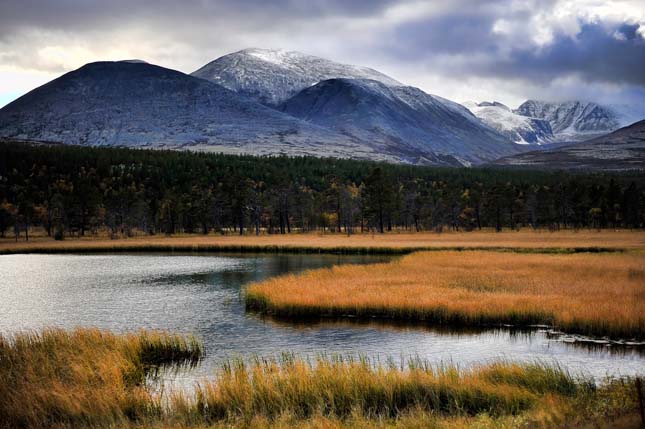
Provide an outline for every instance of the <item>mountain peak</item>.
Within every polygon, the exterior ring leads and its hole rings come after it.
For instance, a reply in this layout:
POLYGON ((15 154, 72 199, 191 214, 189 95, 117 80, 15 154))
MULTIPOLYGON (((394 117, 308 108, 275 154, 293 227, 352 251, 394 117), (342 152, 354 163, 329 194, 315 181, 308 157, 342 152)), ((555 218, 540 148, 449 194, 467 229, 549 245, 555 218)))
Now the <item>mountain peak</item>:
POLYGON ((521 115, 545 120, 549 122, 558 140, 566 141, 581 140, 608 133, 619 128, 621 124, 617 113, 612 109, 594 102, 575 100, 560 102, 552 102, 537 100, 527 100, 514 111, 521 115))
POLYGON ((123 63, 127 63, 144 64, 149 64, 146 61, 138 59, 124 59, 126 60, 121 60, 117 62, 123 63))
POLYGON ((29 140, 54 141, 68 144, 166 148, 185 148, 265 155, 284 153, 299 155, 309 153, 306 149, 330 156, 368 158, 378 158, 382 160, 398 160, 394 157, 381 156, 365 145, 360 145, 333 132, 281 113, 240 96, 216 84, 173 70, 150 64, 107 61, 87 64, 48 83, 21 97, 0 110, 0 136, 29 140))
POLYGON ((495 101, 491 102, 485 101, 483 102, 468 102, 464 103, 477 117, 485 123, 510 139, 517 144, 528 145, 534 144, 539 145, 552 142, 554 138, 550 124, 546 120, 525 116, 513 111, 505 105, 495 101))
POLYGON ((415 159, 426 158, 435 163, 446 163, 450 158, 452 165, 469 165, 498 157, 504 153, 514 152, 518 149, 503 136, 479 121, 463 106, 426 93, 416 88, 407 86, 388 86, 377 80, 337 78, 322 81, 301 91, 281 104, 276 108, 290 115, 355 138, 362 141, 369 141, 383 153, 397 152, 406 154, 412 163, 415 159))
POLYGON ((486 101, 482 101, 484 102, 477 103, 477 106, 482 107, 498 107, 508 111, 512 111, 509 107, 502 103, 495 101, 490 102, 486 101))
POLYGON ((340 63, 300 52, 275 49, 248 48, 218 58, 192 73, 193 76, 212 81, 264 104, 276 105, 304 89, 324 80, 340 78, 375 80, 389 86, 399 86, 403 84, 390 77, 370 68, 340 63))

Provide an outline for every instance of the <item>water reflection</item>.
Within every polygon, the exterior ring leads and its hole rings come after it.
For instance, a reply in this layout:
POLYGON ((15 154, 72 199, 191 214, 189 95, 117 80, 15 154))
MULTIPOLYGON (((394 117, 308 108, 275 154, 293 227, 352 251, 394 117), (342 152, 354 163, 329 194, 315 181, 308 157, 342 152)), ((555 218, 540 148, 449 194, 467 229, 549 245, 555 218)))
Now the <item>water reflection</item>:
POLYGON ((255 315, 266 323, 271 323, 281 327, 292 327, 296 329, 343 329, 372 328, 380 331, 391 330, 400 332, 404 334, 411 331, 422 331, 432 335, 441 335, 454 337, 491 335, 498 337, 507 337, 510 342, 528 342, 543 341, 556 342, 566 347, 598 353, 607 353, 618 356, 628 356, 635 353, 645 357, 645 342, 613 341, 571 335, 541 327, 515 327, 511 326, 495 327, 447 326, 389 319, 375 318, 370 319, 349 317, 343 318, 311 318, 295 320, 284 318, 278 318, 255 313, 255 315))
POLYGON ((600 378, 606 375, 629 375, 645 372, 645 355, 636 349, 592 345, 582 346, 561 341, 544 330, 524 330, 420 327, 381 321, 316 321, 312 323, 290 323, 263 318, 245 311, 241 295, 244 285, 276 275, 346 263, 369 263, 386 261, 389 257, 360 255, 279 254, 275 255, 225 254, 211 255, 189 254, 136 254, 65 255, 13 255, 0 257, 0 332, 8 333, 51 326, 63 327, 90 326, 122 332, 144 329, 162 329, 174 332, 193 333, 202 338, 207 356, 198 368, 177 378, 177 382, 188 385, 203 377, 209 377, 226 360, 232 357, 248 358, 255 355, 274 356, 284 351, 310 356, 322 353, 364 355, 374 358, 399 360, 415 356, 435 362, 451 362, 466 366, 501 359, 528 361, 556 361, 575 372, 584 372, 600 378))

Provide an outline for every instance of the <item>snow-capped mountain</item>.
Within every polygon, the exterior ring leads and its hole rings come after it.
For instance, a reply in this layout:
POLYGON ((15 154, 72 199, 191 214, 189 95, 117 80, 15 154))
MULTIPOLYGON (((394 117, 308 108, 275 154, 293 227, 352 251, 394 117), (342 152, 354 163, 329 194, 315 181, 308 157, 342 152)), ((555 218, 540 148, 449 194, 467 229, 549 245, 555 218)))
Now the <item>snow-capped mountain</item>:
POLYGON ((303 90, 277 107, 281 111, 363 141, 373 142, 381 152, 403 151, 414 158, 429 151, 444 158, 451 157, 466 165, 477 163, 519 151, 517 146, 484 124, 463 106, 445 99, 427 94, 417 88, 401 86, 390 86, 374 80, 341 78, 326 80, 303 90))
POLYGON ((306 122, 246 99, 216 84, 172 70, 141 62, 125 61, 91 63, 58 78, 14 101, 0 110, 0 136, 22 139, 61 142, 69 144, 169 148, 187 148, 231 153, 268 154, 286 153, 292 155, 315 154, 319 156, 329 156, 402 161, 407 159, 395 153, 381 154, 367 144, 341 135, 329 129, 306 122))
MULTIPOLYGON (((263 155, 272 154, 307 155, 444 165, 467 165, 472 162, 481 162, 514 153, 508 142, 480 122, 462 106, 408 87, 391 87, 376 81, 367 80, 359 85, 349 85, 363 91, 355 93, 356 101, 367 110, 358 110, 346 118, 349 122, 345 128, 336 125, 343 120, 342 111, 336 111, 337 119, 327 121, 307 119, 302 113, 291 110, 287 114, 255 102, 212 82, 143 62, 124 61, 91 63, 34 90, 0 110, 0 137, 59 142, 70 144, 185 149, 263 155), (378 110, 379 105, 385 106, 382 117, 366 119, 378 110), (372 98, 366 97, 365 88, 374 87, 372 98)), ((310 109, 310 100, 301 105, 303 110, 310 109)), ((306 92, 299 100, 307 100, 306 92)))
POLYGON ((209 63, 192 73, 193 76, 212 81, 238 93, 245 95, 264 104, 276 105, 294 95, 301 90, 324 80, 335 78, 353 78, 377 80, 387 85, 396 86, 401 84, 392 78, 370 68, 338 63, 322 58, 297 52, 290 51, 250 48, 223 56, 209 63))
POLYGON ((549 122, 557 141, 577 141, 584 140, 608 133, 617 129, 621 126, 619 115, 611 108, 591 102, 576 101, 562 102, 548 102, 533 100, 527 100, 518 107, 514 112, 520 115, 545 120, 549 122))
POLYGON ((645 119, 631 125, 619 129, 609 134, 586 141, 545 150, 529 152, 503 158, 494 162, 495 165, 535 168, 554 169, 588 169, 611 170, 645 170, 645 119))
POLYGON ((465 102, 464 105, 476 116, 485 123, 505 136, 515 143, 526 145, 540 145, 553 142, 555 138, 549 122, 545 120, 521 115, 514 112, 504 104, 497 102, 465 102))

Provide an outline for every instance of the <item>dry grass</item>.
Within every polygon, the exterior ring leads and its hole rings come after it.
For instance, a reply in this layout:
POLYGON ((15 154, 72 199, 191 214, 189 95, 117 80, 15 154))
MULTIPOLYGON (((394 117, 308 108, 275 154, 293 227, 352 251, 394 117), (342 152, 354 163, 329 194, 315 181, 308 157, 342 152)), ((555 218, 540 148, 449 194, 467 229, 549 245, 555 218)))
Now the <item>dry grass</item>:
POLYGON ((556 232, 524 230, 497 233, 490 231, 431 233, 413 233, 357 234, 350 237, 340 234, 302 234, 247 236, 230 235, 156 236, 145 236, 116 240, 96 238, 71 239, 60 241, 40 237, 27 242, 0 239, 0 253, 104 251, 149 251, 153 250, 196 251, 268 251, 362 253, 404 253, 416 250, 482 249, 513 250, 521 249, 547 251, 629 249, 645 249, 645 231, 608 230, 596 231, 560 231, 556 232))
POLYGON ((24 334, 0 339, 0 427, 25 429, 50 427, 177 428, 213 427, 230 428, 456 428, 554 428, 592 421, 605 423, 611 418, 636 412, 632 381, 617 381, 598 387, 588 380, 574 377, 561 368, 539 364, 498 363, 465 371, 452 366, 434 367, 423 361, 411 360, 407 365, 379 364, 363 359, 324 357, 309 362, 289 354, 277 359, 257 359, 250 363, 235 361, 226 364, 213 380, 200 385, 190 394, 174 393, 165 398, 151 392, 144 381, 147 366, 164 362, 179 364, 193 361, 201 355, 201 346, 193 340, 166 334, 146 333, 116 335, 95 330, 78 330, 71 332, 48 330, 40 334, 24 334))
POLYGON ((235 421, 262 418, 269 422, 287 415, 296 420, 305 421, 317 416, 340 421, 357 416, 374 421, 397 418, 410 413, 432 415, 436 418, 470 417, 485 414, 496 418, 512 415, 518 415, 536 407, 545 396, 550 395, 566 398, 579 396, 590 389, 591 383, 577 380, 561 369, 538 364, 516 365, 508 363, 501 363, 462 372, 451 366, 433 367, 422 361, 413 360, 403 367, 375 365, 366 359, 319 358, 312 362, 286 355, 279 359, 258 359, 250 364, 238 361, 227 364, 215 381, 199 387, 194 398, 176 395, 172 398, 169 416, 182 421, 216 422, 224 420, 235 421))
POLYGON ((645 256, 641 253, 609 254, 578 254, 564 255, 507 253, 474 251, 470 252, 422 252, 405 256, 390 263, 367 265, 349 265, 311 271, 296 275, 286 275, 251 285, 247 290, 246 300, 249 308, 285 317, 353 316, 389 318, 447 324, 474 325, 506 324, 521 325, 546 324, 563 330, 590 335, 645 339, 645 256))
POLYGON ((20 334, 10 338, 0 336, 0 427, 36 428, 58 426, 86 426, 116 424, 133 421, 159 411, 159 407, 145 386, 145 378, 149 372, 161 365, 196 363, 202 353, 201 345, 194 339, 159 333, 142 332, 137 334, 117 335, 92 329, 81 329, 70 332, 54 329, 40 333, 20 334))

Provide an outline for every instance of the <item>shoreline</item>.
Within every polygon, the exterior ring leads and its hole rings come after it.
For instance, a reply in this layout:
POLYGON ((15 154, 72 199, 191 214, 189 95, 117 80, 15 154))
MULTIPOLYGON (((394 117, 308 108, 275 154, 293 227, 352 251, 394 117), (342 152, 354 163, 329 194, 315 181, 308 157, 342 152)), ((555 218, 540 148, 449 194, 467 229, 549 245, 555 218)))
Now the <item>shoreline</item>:
POLYGON ((488 251, 472 252, 416 252, 392 262, 360 266, 348 265, 281 276, 250 284, 245 291, 246 310, 284 319, 333 318, 382 319, 402 320, 420 325, 471 326, 511 325, 519 328, 534 325, 545 325, 568 334, 577 334, 597 339, 601 338, 639 342, 645 340, 645 319, 638 316, 642 303, 631 301, 630 297, 642 294, 643 286, 639 282, 643 257, 641 253, 613 253, 604 255, 587 253, 546 255, 533 252, 516 252, 504 254, 488 251), (598 268, 608 263, 610 267, 598 268))
POLYGON ((74 238, 58 241, 45 237, 38 237, 28 241, 15 241, 11 239, 0 239, 0 255, 28 253, 129 252, 163 251, 204 252, 275 253, 376 254, 402 255, 420 251, 482 251, 540 253, 588 253, 621 252, 645 249, 645 231, 614 230, 592 231, 576 231, 572 230, 553 232, 545 231, 521 230, 500 232, 488 231, 429 233, 392 232, 384 234, 355 234, 351 236, 340 234, 295 233, 284 235, 237 236, 231 235, 139 236, 130 238, 112 239, 100 237, 74 238))

